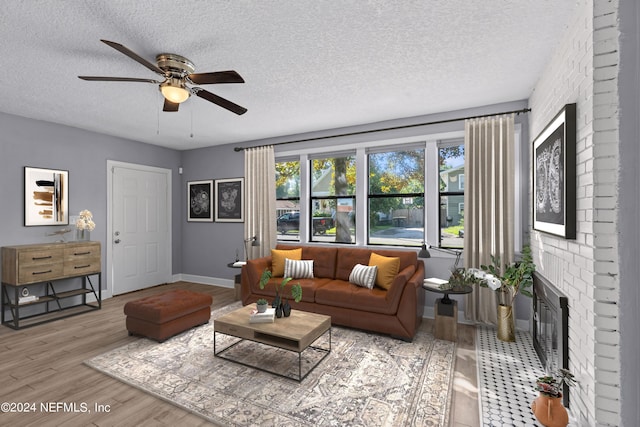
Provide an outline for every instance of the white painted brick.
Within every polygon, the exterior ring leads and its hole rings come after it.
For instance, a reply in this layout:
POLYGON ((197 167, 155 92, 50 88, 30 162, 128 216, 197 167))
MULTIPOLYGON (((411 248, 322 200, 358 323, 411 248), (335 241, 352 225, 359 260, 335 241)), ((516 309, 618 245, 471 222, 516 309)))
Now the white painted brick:
POLYGON ((616 26, 617 29, 617 19, 618 19, 616 11, 612 13, 608 13, 603 15, 595 16, 593 24, 595 30, 603 28, 611 27, 616 26))
POLYGON ((619 328, 619 323, 616 318, 610 317, 597 316, 595 320, 595 327, 600 330, 607 331, 617 331, 619 328))
MULTIPOLYGON (((594 203, 593 205, 595 209, 609 209, 614 210, 617 206, 617 197, 610 197, 598 196, 594 199, 594 203)), ((611 232, 616 231, 613 227, 611 232)))
POLYGON ((617 280, 614 276, 608 275, 596 275, 592 276, 594 285, 599 288, 604 289, 611 289, 618 288, 618 284, 617 280))
MULTIPOLYGON (((619 384, 620 379, 620 375, 618 372, 614 372, 601 370, 597 370, 595 380, 599 383, 611 385, 619 384)), ((613 353, 614 352, 619 352, 619 348, 612 346, 604 346, 607 347, 604 351, 613 353)), ((602 354, 597 349, 598 354, 602 354)))
POLYGON ((604 118, 600 119, 596 118, 593 122, 593 128, 595 132, 606 130, 614 130, 618 128, 618 120, 615 118, 604 118))
POLYGON ((616 12, 618 7, 618 0, 593 0, 593 16, 595 17, 605 15, 616 12))
POLYGON ((618 70, 617 66, 606 66, 604 67, 599 67, 594 70, 594 79, 596 82, 601 81, 607 81, 616 79, 618 74, 618 70))
POLYGON ((619 345, 619 341, 620 337, 617 332, 607 331, 603 331, 595 330, 595 336, 597 341, 604 344, 619 345))
MULTIPOLYGON (((599 93, 594 93, 593 98, 593 105, 609 105, 613 102, 617 102, 617 92, 597 92, 599 93)), ((597 130, 606 130, 615 131, 617 136, 617 127, 610 127, 612 128, 600 129, 597 130)), ((600 81, 602 82, 597 82, 596 87, 600 85, 600 84, 605 85, 609 81, 600 81)))
POLYGON ((606 386, 602 387, 598 386, 597 385, 598 393, 607 397, 602 398, 597 401, 597 409, 610 412, 615 412, 618 408, 620 403, 619 401, 619 391, 612 396, 607 393, 611 390, 611 386, 606 386), (618 398, 612 398, 616 395, 618 398))
MULTIPOLYGON (((594 305, 595 314, 605 316, 617 316, 618 312, 618 308, 617 304, 611 303, 596 302, 594 305)), ((602 343, 609 344, 618 344, 617 342, 613 342, 609 341, 605 342, 602 343)))
POLYGON ((595 267, 594 269, 596 274, 617 274, 618 271, 616 263, 611 261, 596 261, 595 263, 595 267))
POLYGON ((609 210, 607 210, 597 209, 593 217, 594 220, 600 222, 609 222, 613 223, 617 221, 617 211, 613 209, 609 210))

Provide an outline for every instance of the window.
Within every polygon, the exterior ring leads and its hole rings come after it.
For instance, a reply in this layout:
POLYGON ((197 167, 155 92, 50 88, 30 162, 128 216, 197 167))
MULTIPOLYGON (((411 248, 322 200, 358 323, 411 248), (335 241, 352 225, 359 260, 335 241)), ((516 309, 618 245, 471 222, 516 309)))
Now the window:
POLYGON ((424 240, 424 193, 425 149, 408 149, 399 151, 372 152, 368 154, 368 244, 376 244, 414 246, 420 246, 424 240))
POLYGON ((300 200, 300 160, 292 160, 290 161, 282 161, 276 162, 276 198, 277 228, 280 240, 300 240, 299 230, 300 200))
POLYGON ((439 147, 438 152, 439 174, 439 197, 440 201, 439 218, 439 246, 449 248, 463 248, 464 234, 464 144, 460 141, 459 143, 443 145, 439 147))
POLYGON ((310 241, 346 243, 355 243, 356 185, 356 163, 354 154, 330 156, 310 160, 311 192, 310 224, 310 241))

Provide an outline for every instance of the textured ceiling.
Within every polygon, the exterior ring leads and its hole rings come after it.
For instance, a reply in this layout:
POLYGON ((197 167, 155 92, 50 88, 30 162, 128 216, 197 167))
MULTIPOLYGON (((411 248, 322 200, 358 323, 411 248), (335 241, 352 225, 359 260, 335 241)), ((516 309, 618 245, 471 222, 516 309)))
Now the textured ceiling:
POLYGON ((0 111, 178 149, 186 149, 266 138, 474 107, 528 98, 575 8, 576 0, 422 0, 418 1, 310 0, 170 0, 111 0, 105 1, 1 0, 0 5, 0 55, 3 59, 3 71, 0 75, 0 111), (202 87, 249 109, 240 117, 195 96, 184 102, 177 113, 162 112, 162 99, 157 86, 149 83, 89 82, 78 79, 77 75, 158 78, 154 73, 99 40, 117 41, 153 63, 157 53, 178 53, 195 63, 196 73, 234 69, 246 80, 245 84, 207 85, 202 87))

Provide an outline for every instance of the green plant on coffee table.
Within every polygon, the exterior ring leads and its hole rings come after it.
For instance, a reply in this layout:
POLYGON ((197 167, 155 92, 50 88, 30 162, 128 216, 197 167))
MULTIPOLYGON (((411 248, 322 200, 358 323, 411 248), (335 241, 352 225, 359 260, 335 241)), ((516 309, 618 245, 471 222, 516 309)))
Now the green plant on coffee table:
MULTIPOLYGON (((302 298, 302 289, 301 284, 297 283, 291 285, 291 296, 295 302, 300 302, 302 298)), ((283 292, 286 286, 292 279, 291 277, 287 277, 282 279, 280 285, 276 285, 276 300, 281 297, 284 297, 283 292)), ((265 269, 262 274, 259 283, 260 289, 264 289, 267 284, 272 277, 272 273, 270 269, 265 269)))
POLYGON ((267 305, 268 303, 269 302, 265 299, 261 298, 256 301, 257 306, 258 305, 267 305))
POLYGON ((569 371, 565 369, 558 369, 554 375, 550 375, 539 377, 536 381, 536 390, 542 394, 547 396, 556 398, 562 396, 563 385, 566 384, 570 387, 574 386, 576 382, 574 375, 569 371))

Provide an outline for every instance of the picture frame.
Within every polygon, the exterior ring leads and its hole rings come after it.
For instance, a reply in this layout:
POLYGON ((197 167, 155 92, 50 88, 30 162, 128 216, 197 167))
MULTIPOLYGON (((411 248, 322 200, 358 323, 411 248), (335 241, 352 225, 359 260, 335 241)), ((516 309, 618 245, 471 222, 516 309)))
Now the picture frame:
POLYGON ((198 181, 191 181, 187 182, 187 222, 213 222, 213 208, 212 204, 213 196, 213 180, 202 180, 198 181))
POLYGON ((229 179, 223 179, 215 180, 215 222, 244 222, 244 178, 231 178, 229 179))
POLYGON ((533 229, 568 239, 575 239, 576 235, 576 104, 566 104, 561 110, 533 142, 533 229))
POLYGON ((69 172, 65 170, 49 169, 24 166, 24 226, 36 226, 69 225, 69 172))

